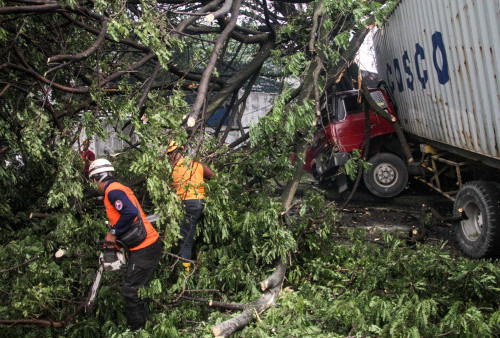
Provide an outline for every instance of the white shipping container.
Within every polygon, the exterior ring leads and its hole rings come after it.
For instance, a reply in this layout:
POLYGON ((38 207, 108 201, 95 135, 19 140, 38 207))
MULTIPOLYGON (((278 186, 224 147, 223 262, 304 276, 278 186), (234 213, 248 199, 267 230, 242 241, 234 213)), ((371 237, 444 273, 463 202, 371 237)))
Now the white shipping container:
POLYGON ((492 159, 495 167, 500 159, 500 58, 500 0, 402 0, 379 31, 375 34, 374 43, 379 76, 386 81, 390 88, 397 106, 401 125, 406 132, 430 140, 485 156, 492 159))

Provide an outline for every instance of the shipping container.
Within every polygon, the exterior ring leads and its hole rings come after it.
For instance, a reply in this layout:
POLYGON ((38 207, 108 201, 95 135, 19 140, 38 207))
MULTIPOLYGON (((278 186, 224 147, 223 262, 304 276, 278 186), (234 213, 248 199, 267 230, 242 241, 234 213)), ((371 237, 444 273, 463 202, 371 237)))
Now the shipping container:
POLYGON ((423 174, 417 178, 453 201, 453 225, 457 244, 466 255, 477 258, 500 255, 500 77, 500 0, 401 0, 374 36, 374 47, 379 77, 385 81, 387 90, 391 96, 407 139, 419 148, 421 153, 417 158, 423 169, 423 174))
POLYGON ((485 163, 494 168, 500 168, 500 0, 402 0, 375 35, 374 46, 379 76, 386 81, 397 107, 401 125, 406 132, 448 150, 485 163))

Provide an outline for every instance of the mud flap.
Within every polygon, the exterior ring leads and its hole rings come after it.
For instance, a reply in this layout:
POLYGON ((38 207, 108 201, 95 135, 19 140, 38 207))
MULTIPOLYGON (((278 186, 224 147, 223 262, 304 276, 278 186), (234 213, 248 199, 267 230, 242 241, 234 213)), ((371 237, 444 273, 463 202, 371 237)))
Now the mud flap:
POLYGON ((341 174, 335 177, 335 183, 337 187, 339 193, 341 193, 347 190, 348 190, 348 186, 346 176, 345 174, 341 174))
POLYGON ((423 168, 420 162, 410 162, 412 163, 408 163, 408 171, 409 175, 414 176, 422 176, 424 175, 423 168))

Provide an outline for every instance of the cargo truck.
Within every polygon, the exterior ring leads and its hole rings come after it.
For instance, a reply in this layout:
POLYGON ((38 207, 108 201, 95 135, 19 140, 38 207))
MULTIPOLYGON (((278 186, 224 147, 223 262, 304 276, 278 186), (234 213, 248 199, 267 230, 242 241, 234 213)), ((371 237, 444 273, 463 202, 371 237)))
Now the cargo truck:
POLYGON ((400 194, 407 184, 409 176, 413 176, 453 201, 454 232, 457 245, 467 255, 474 258, 493 257, 500 255, 500 24, 500 0, 402 0, 374 36, 374 48, 379 76, 384 80, 385 87, 371 90, 371 95, 380 107, 397 118, 404 132, 405 141, 411 146, 412 159, 405 157, 401 140, 394 131, 393 125, 369 109, 359 100, 357 91, 330 93, 323 113, 323 124, 306 154, 306 168, 321 180, 329 178, 341 192, 346 187, 345 176, 340 169, 353 154, 354 149, 364 150, 369 135, 368 154, 364 154, 372 166, 363 173, 363 180, 369 191, 380 198, 390 198, 400 194))

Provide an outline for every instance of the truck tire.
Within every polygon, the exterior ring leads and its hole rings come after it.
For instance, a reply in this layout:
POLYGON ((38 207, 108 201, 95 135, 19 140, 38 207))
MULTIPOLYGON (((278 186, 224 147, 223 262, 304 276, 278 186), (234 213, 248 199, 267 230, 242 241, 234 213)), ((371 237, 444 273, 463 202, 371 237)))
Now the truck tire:
POLYGON ((365 185, 373 195, 383 198, 391 198, 401 193, 408 182, 408 170, 403 160, 396 155, 389 153, 379 153, 372 157, 369 161, 372 165, 370 169, 364 171, 363 178, 365 185))
POLYGON ((454 231, 456 243, 465 255, 473 258, 492 257, 497 256, 500 251, 499 247, 500 243, 500 194, 494 182, 476 181, 466 183, 459 191, 454 202, 454 210, 456 211, 460 208, 464 209, 465 214, 468 219, 454 223, 454 231))

